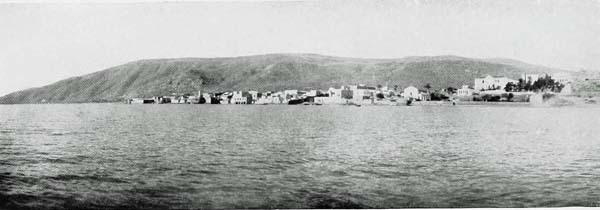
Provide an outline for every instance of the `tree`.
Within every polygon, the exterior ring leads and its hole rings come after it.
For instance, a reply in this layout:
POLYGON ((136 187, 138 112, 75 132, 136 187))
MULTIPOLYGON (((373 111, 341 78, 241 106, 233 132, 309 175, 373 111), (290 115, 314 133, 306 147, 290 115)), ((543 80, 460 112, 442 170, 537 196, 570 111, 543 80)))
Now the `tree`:
POLYGON ((518 81, 517 86, 517 91, 519 92, 524 90, 525 88, 525 83, 524 79, 520 78, 518 81))
POLYGON ((352 99, 353 97, 353 91, 351 90, 345 89, 341 91, 342 98, 347 99, 352 99))
POLYGON ((558 85, 560 84, 556 82, 548 75, 547 75, 544 77, 540 78, 533 83, 531 88, 532 88, 533 91, 556 90, 558 85))
POLYGON ((431 101, 437 101, 449 99, 449 97, 441 93, 437 92, 432 92, 430 95, 431 101))
POLYGON ((451 87, 451 86, 447 88, 447 92, 450 94, 452 94, 456 92, 457 90, 457 88, 451 87))
POLYGON ((532 89, 532 85, 531 81, 527 81, 524 86, 524 90, 529 91, 533 90, 532 89))
POLYGON ((557 82, 556 83, 552 89, 553 92, 561 92, 562 90, 565 86, 564 84, 561 84, 557 82))
POLYGON ((428 83, 423 87, 428 90, 427 91, 428 93, 431 88, 432 88, 430 84, 428 83))
POLYGON ((484 95, 480 98, 484 101, 487 101, 491 99, 491 95, 487 94, 484 95))
POLYGON ((512 93, 504 93, 500 96, 502 96, 502 98, 506 98, 507 99, 505 100, 510 102, 513 97, 514 99, 514 94, 512 93))
POLYGON ((398 85, 394 85, 394 91, 398 91, 399 86, 398 85))
POLYGON ((500 98, 502 98, 498 95, 494 95, 486 94, 482 96, 482 100, 485 101, 495 102, 500 101, 500 98))
POLYGON ((504 90, 507 92, 513 92, 517 89, 517 85, 512 82, 508 82, 505 86, 504 90))

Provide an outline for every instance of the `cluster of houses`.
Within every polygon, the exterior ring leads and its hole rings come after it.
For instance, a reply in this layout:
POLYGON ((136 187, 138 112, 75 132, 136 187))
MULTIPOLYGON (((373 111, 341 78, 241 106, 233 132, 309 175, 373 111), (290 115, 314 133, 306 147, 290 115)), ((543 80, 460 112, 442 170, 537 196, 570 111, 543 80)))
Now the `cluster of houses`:
MULTIPOLYGON (((485 94, 504 93, 504 90, 507 84, 511 83, 514 84, 518 84, 520 80, 515 80, 504 76, 493 76, 487 75, 487 76, 476 78, 472 89, 467 86, 463 86, 462 88, 457 90, 458 96, 467 96, 479 93, 480 94, 484 93, 485 94)), ((554 81, 559 83, 567 87, 562 90, 562 93, 567 94, 571 94, 571 83, 573 82, 573 78, 571 74, 563 72, 548 74, 522 74, 520 79, 523 83, 533 83, 542 78, 547 76, 551 77, 554 81)))
MULTIPOLYGON (((200 92, 196 95, 163 96, 150 98, 136 98, 126 99, 125 103, 137 104, 154 103, 163 104, 167 103, 186 104, 303 104, 316 105, 335 104, 358 105, 369 105, 373 104, 392 105, 404 104, 408 101, 426 101, 431 100, 432 95, 430 90, 423 90, 413 86, 409 86, 400 90, 397 88, 388 88, 388 86, 371 86, 360 84, 358 85, 350 85, 337 88, 330 87, 328 90, 310 90, 306 91, 298 90, 269 91, 265 92, 251 91, 241 91, 210 93, 204 93, 200 92)), ((505 93, 504 88, 509 82, 515 84, 519 81, 502 76, 492 76, 488 75, 474 80, 474 86, 464 85, 459 89, 453 90, 444 89, 439 91, 453 99, 456 98, 463 100, 470 100, 467 98, 480 94, 500 94, 505 93)), ((556 81, 566 85, 570 85, 572 79, 568 73, 557 73, 550 76, 556 81)), ((546 75, 540 74, 522 74, 521 80, 527 82, 533 82, 546 75)))
POLYGON ((351 104, 355 105, 372 104, 378 103, 383 104, 391 104, 402 98, 410 98, 416 100, 423 100, 422 96, 427 94, 422 93, 416 88, 411 86, 405 89, 404 92, 400 93, 387 87, 380 87, 361 85, 355 85, 343 86, 339 88, 332 87, 327 90, 310 90, 306 91, 298 90, 285 90, 276 92, 272 91, 263 92, 253 91, 240 91, 213 93, 204 93, 200 92, 194 96, 189 95, 157 97, 149 98, 136 98, 128 99, 124 102, 134 104, 155 103, 164 104, 162 103, 223 104, 312 104, 316 105, 333 104, 351 104))

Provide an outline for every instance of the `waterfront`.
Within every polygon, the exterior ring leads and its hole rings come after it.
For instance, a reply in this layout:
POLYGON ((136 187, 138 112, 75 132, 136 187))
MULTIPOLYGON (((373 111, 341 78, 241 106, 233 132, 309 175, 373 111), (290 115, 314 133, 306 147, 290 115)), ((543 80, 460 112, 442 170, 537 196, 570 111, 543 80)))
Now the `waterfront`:
POLYGON ((0 106, 0 201, 7 208, 176 208, 327 208, 477 207, 600 206, 600 143, 597 130, 600 126, 600 109, 571 107, 547 108, 503 106, 265 106, 221 105, 155 105, 135 106, 120 104, 51 104, 47 105, 16 105, 0 106))

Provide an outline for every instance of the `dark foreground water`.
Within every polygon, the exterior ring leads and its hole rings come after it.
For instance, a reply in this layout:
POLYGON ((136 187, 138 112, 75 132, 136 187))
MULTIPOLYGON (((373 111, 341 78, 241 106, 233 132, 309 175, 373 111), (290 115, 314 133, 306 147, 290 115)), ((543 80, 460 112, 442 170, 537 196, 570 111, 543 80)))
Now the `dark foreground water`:
POLYGON ((391 208, 414 207, 487 207, 600 206, 600 108, 468 107, 360 107, 325 106, 170 105, 76 104, 72 105, 16 105, 0 106, 0 208, 39 208, 48 209, 99 208, 193 209, 200 208, 391 208))

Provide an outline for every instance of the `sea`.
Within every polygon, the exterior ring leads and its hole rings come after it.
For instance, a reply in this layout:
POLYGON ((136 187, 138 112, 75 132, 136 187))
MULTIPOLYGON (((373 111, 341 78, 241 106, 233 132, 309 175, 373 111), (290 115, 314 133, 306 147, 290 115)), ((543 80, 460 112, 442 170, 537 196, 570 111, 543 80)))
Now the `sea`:
POLYGON ((462 207, 531 207, 600 206, 600 108, 505 106, 392 106, 218 105, 169 104, 141 105, 113 104, 34 104, 30 105, 0 105, 0 209, 213 209, 268 208, 361 208, 462 207))

